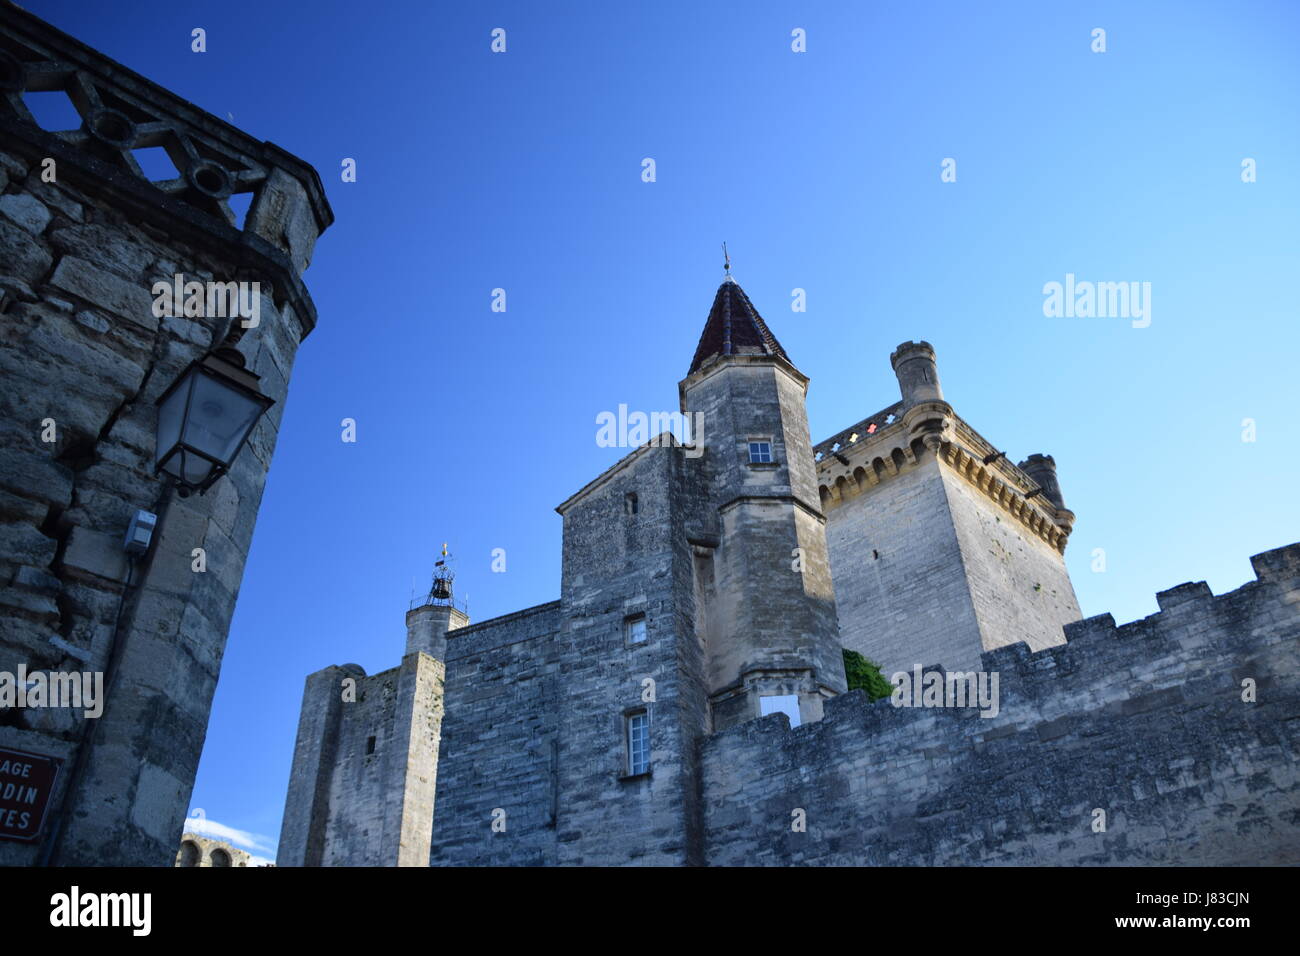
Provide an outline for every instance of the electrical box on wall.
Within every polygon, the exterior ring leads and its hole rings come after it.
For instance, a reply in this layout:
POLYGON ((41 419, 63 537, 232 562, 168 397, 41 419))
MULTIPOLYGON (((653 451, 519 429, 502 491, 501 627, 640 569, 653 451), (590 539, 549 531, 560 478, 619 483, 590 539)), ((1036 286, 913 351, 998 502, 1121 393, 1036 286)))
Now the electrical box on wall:
POLYGON ((157 516, 152 513, 142 510, 137 510, 133 516, 128 526, 124 541, 124 550, 130 555, 139 555, 145 553, 149 548, 157 522, 157 516))

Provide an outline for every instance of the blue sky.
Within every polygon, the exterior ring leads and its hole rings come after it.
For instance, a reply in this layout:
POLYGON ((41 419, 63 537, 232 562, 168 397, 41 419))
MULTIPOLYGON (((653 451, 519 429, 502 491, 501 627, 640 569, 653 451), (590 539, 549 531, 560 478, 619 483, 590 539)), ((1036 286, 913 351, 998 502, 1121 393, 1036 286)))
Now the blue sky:
POLYGON ((450 542, 475 621, 558 597, 561 521, 552 508, 623 454, 595 444, 595 415, 613 409, 672 410, 721 273, 720 241, 729 242, 735 274, 797 365, 812 378, 808 416, 818 441, 898 398, 888 354, 902 340, 933 342, 947 399, 983 434, 1018 461, 1033 451, 1054 454, 1067 503, 1078 516, 1067 559, 1084 613, 1129 620, 1155 612, 1155 591, 1202 578, 1218 593, 1251 579, 1249 555, 1296 540, 1297 265, 1300 260, 1300 7, 1284 3, 947 4, 662 2, 653 4, 203 3, 27 0, 27 8, 184 97, 316 165, 337 215, 306 277, 321 318, 301 350, 229 641, 192 806, 274 855, 304 676, 328 664, 356 661, 372 673, 398 663, 413 578, 424 588, 442 541, 450 542), (1043 286, 1070 273, 1083 280, 1151 282, 1151 323, 1043 316, 1043 286), (208 53, 190 52, 192 28, 207 30, 208 53), (342 158, 357 159, 358 182, 340 182, 342 158), (358 442, 340 441, 342 418, 357 419, 358 442), (491 573, 491 549, 506 548, 507 573, 491 573), (507 30, 507 53, 489 52, 494 27, 507 30), (957 182, 940 182, 941 161, 957 160, 957 182), (807 53, 791 52, 792 29, 806 29, 807 53), (1258 182, 1241 182, 1242 159, 1256 160, 1258 182), (793 288, 806 289, 807 312, 790 311, 793 288), (507 312, 489 310, 496 287, 507 290, 507 312), (1090 51, 1095 27, 1106 29, 1106 53, 1090 51), (657 182, 641 181, 644 157, 656 160, 657 182), (1091 571, 1093 548, 1106 550, 1107 571, 1091 571), (1241 440, 1245 418, 1256 421, 1256 442, 1241 440))

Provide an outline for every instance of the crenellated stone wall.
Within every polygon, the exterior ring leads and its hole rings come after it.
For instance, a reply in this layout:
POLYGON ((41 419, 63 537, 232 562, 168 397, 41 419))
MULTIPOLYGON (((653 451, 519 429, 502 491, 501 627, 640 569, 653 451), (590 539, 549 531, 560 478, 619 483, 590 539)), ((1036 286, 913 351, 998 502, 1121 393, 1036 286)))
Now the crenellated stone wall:
POLYGON ((711 865, 964 865, 1201 865, 1296 864, 1300 857, 1300 544, 1254 556, 1256 581, 1216 598, 1201 581, 1159 593, 1160 613, 1118 628, 1109 614, 1068 625, 1065 645, 1034 652, 1021 643, 983 654, 983 670, 999 674, 1000 704, 996 717, 984 718, 976 709, 898 708, 855 691, 829 702, 823 720, 791 730, 784 715, 773 715, 703 740, 706 852, 711 865), (796 810, 804 814, 806 833, 792 827, 796 810))

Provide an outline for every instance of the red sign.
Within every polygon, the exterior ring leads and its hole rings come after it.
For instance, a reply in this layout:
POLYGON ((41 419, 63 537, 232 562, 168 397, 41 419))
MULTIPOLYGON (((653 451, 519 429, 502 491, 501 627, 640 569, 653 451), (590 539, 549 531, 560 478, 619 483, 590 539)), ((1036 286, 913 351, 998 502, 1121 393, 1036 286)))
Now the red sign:
POLYGON ((60 764, 59 759, 48 756, 0 748, 0 838, 29 842, 36 839, 42 827, 60 764))

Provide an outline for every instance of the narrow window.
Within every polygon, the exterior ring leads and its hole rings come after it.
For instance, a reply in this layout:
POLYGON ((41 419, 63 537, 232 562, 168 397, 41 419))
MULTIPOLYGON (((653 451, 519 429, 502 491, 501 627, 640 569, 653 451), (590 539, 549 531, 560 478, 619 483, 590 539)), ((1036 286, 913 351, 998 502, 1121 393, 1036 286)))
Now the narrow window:
POLYGON ((760 697, 760 715, 764 716, 778 712, 784 713, 789 717, 791 728, 800 726, 799 708, 797 695, 773 695, 760 697))
POLYGON ((749 443, 749 461, 756 464, 763 463, 769 463, 773 462, 770 442, 764 441, 753 441, 749 443))
POLYGON ((639 505, 636 493, 628 493, 625 497, 625 513, 628 515, 636 515, 639 511, 639 505))
POLYGON ((649 724, 648 712, 643 711, 628 715, 626 719, 627 733, 628 775, 636 775, 647 773, 650 765, 649 724))
POLYGON ((646 627, 646 620, 644 614, 629 617, 625 621, 625 626, 626 640, 628 644, 637 644, 645 642, 647 638, 646 627))
POLYGON ((376 740, 376 736, 370 736, 367 741, 366 748, 366 754, 368 755, 373 754, 375 750, 376 740))

